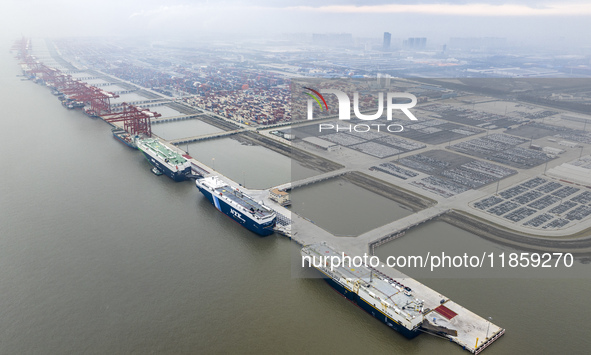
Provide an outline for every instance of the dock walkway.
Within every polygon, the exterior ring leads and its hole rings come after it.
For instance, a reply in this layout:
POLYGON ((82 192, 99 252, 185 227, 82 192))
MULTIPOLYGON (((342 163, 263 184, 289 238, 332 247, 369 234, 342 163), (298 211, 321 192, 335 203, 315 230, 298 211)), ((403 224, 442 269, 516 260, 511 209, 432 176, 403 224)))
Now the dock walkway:
POLYGON ((344 175, 353 171, 354 169, 344 168, 341 169, 325 173, 296 181, 276 186, 276 188, 283 191, 293 190, 292 189, 305 186, 311 184, 334 178, 340 176, 344 175))
POLYGON ((204 114, 198 113, 200 114, 181 115, 159 118, 151 119, 151 123, 153 124, 169 122, 183 120, 194 119, 198 118, 204 114))
POLYGON ((182 144, 191 143, 211 139, 224 137, 233 135, 247 131, 246 129, 236 129, 238 130, 227 131, 214 133, 203 135, 190 137, 182 138, 171 140, 169 142, 175 145, 182 144))

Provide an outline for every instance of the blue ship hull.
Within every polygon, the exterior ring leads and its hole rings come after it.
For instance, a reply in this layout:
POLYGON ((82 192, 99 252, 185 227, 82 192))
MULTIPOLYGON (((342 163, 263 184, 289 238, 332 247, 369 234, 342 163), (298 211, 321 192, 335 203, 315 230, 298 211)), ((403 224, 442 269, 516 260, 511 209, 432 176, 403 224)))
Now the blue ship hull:
POLYGON ((142 150, 140 150, 150 164, 158 169, 164 174, 172 179, 177 182, 183 181, 188 179, 188 175, 192 172, 190 166, 183 170, 174 171, 169 168, 163 164, 160 163, 142 150))
POLYGON ((262 236, 268 236, 274 232, 275 220, 262 224, 255 222, 247 216, 242 213, 237 211, 230 206, 223 200, 212 194, 211 191, 203 190, 198 184, 197 187, 201 192, 216 208, 234 221, 251 231, 262 236))
POLYGON ((356 293, 349 290, 335 281, 327 275, 323 273, 325 281, 334 289, 348 299, 348 300, 357 305, 371 315, 382 322, 403 335, 407 338, 410 339, 414 338, 420 334, 420 330, 410 330, 398 323, 359 297, 356 293))

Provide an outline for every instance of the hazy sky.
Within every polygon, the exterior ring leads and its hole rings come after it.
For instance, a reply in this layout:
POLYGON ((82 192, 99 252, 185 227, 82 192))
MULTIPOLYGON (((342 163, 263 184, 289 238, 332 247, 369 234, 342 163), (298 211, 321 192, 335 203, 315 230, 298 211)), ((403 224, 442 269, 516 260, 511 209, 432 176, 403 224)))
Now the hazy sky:
POLYGON ((427 36, 433 41, 445 42, 451 37, 489 36, 504 37, 518 41, 542 44, 546 42, 566 41, 571 45, 589 46, 591 35, 591 1, 585 0, 547 1, 521 0, 486 0, 473 2, 457 0, 445 1, 427 0, 416 2, 404 0, 387 1, 315 0, 293 0, 281 1, 265 0, 243 1, 199 1, 179 0, 175 1, 135 0, 3 0, 0 18, 3 36, 13 38, 20 36, 91 36, 136 35, 188 37, 222 34, 275 34, 299 32, 349 32, 356 36, 380 37, 384 31, 391 32, 394 38, 402 38, 410 36, 427 36))

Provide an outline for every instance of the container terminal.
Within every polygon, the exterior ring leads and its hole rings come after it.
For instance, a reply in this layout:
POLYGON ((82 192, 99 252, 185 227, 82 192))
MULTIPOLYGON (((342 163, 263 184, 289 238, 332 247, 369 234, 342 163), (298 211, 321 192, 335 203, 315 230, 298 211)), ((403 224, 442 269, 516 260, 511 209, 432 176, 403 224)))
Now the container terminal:
MULTIPOLYGON (((251 190, 240 187, 240 193, 255 204, 262 217, 272 219, 276 232, 287 236, 300 245, 305 256, 313 253, 358 255, 371 254, 376 246, 400 236, 413 227, 457 211, 466 212, 476 216, 490 215, 495 205, 504 203, 486 196, 497 195, 500 186, 489 185, 479 189, 463 184, 455 185, 446 180, 424 174, 420 164, 434 164, 428 157, 429 151, 446 148, 450 142, 437 142, 429 147, 407 141, 394 143, 409 148, 398 152, 398 159, 394 164, 384 161, 386 155, 369 159, 345 148, 343 153, 300 142, 291 145, 296 149, 311 151, 314 156, 339 164, 329 171, 313 177, 273 187, 267 190, 251 190), (392 222, 356 237, 336 237, 310 221, 288 210, 289 191, 313 183, 360 172, 369 179, 393 185, 409 178, 408 191, 417 196, 428 196, 419 212, 392 222), (407 159, 406 165, 400 163, 402 159, 407 159)), ((464 308, 456 302, 392 268, 378 266, 374 268, 361 268, 353 272, 343 269, 330 273, 323 267, 316 267, 336 289, 357 304, 365 304, 369 314, 378 310, 386 318, 375 317, 406 335, 414 336, 420 332, 430 333, 450 340, 472 353, 480 353, 505 333, 504 329, 464 308)), ((151 125, 159 120, 158 115, 145 108, 172 101, 160 94, 147 100, 113 105, 109 102, 118 95, 87 84, 82 84, 70 75, 46 66, 30 55, 26 42, 20 44, 19 58, 22 62, 24 74, 31 79, 48 86, 60 97, 67 94, 66 107, 74 102, 95 117, 99 117, 113 126, 116 138, 141 136, 145 146, 142 152, 150 150, 163 157, 165 164, 169 156, 177 160, 183 170, 182 179, 175 175, 177 164, 169 176, 176 180, 204 178, 216 183, 210 189, 227 188, 226 199, 231 200, 232 187, 239 185, 207 165, 181 152, 175 144, 187 143, 187 139, 165 140, 152 134, 151 125)), ((499 159, 515 161, 515 170, 468 161, 459 169, 462 173, 484 170, 503 179, 504 186, 500 193, 503 198, 521 197, 539 184, 555 182, 561 186, 572 183, 565 179, 542 177, 549 163, 555 175, 561 173, 560 164, 566 164, 574 159, 576 153, 569 151, 558 159, 545 160, 543 155, 535 155, 547 164, 543 172, 538 169, 524 169, 522 161, 516 159, 520 152, 517 148, 513 156, 499 155, 499 159), (510 191, 517 183, 526 184, 525 189, 510 191)), ((562 205, 565 197, 576 197, 581 205, 587 205, 585 185, 581 185, 573 196, 566 191, 557 195, 560 201, 550 198, 535 212, 521 211, 516 217, 499 219, 498 224, 517 233, 529 233, 534 223, 517 225, 523 215, 539 218, 549 209, 562 205)), ((496 136, 489 137, 489 131, 466 129, 466 137, 455 140, 453 150, 460 152, 473 146, 497 142, 515 147, 523 142, 502 136, 500 127, 496 136), (474 139, 485 139, 482 143, 474 139)), ((276 134, 275 127, 262 129, 231 121, 233 129, 218 133, 192 137, 188 141, 217 138, 234 134, 253 133, 278 145, 285 145, 291 141, 276 134)), ((569 229, 574 234, 588 228, 590 223, 584 210, 572 215, 573 221, 569 229)), ((175 116, 171 120, 191 119, 196 115, 211 113, 200 107, 197 113, 175 116)), ((558 229, 546 228, 540 231, 541 236, 560 236, 558 229)), ((519 202, 516 207, 504 206, 498 216, 507 217, 512 210, 519 209, 519 202)), ((536 193, 520 199, 525 205, 542 196, 536 193)), ((143 144, 135 142, 129 146, 138 148, 143 144)), ((211 115, 222 121, 226 120, 223 116, 211 115)), ((544 193, 550 193, 554 190, 548 187, 544 193)), ((168 169, 157 166, 164 173, 168 169)))

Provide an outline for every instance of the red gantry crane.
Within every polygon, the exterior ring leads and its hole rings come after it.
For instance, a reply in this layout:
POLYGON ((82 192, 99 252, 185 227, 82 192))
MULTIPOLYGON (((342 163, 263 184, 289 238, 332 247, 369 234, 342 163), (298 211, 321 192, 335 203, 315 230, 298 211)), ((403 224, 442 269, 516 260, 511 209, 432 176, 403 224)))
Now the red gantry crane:
POLYGON ((142 134, 148 137, 151 137, 151 119, 156 118, 161 116, 161 114, 133 105, 126 103, 122 103, 122 110, 119 112, 102 115, 103 119, 108 122, 124 122, 124 128, 131 136, 142 134))
POLYGON ((28 74, 37 78, 40 73, 39 78, 48 85, 67 96, 63 106, 71 108, 81 105, 90 104, 89 108, 85 109, 85 113, 93 117, 97 117, 104 113, 111 113, 110 98, 119 98, 119 95, 103 90, 83 82, 73 79, 71 75, 63 73, 58 69, 46 66, 35 58, 29 54, 30 42, 24 37, 19 41, 17 41, 12 48, 18 51, 17 55, 26 65, 28 74))
POLYGON ((85 113, 93 117, 97 117, 105 113, 111 113, 110 99, 119 97, 119 95, 109 92, 79 81, 68 81, 66 88, 61 89, 62 93, 68 95, 68 100, 85 103, 91 106, 85 110, 85 113))

